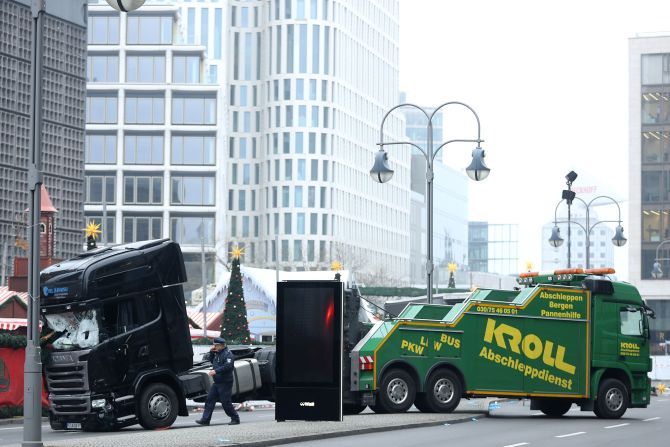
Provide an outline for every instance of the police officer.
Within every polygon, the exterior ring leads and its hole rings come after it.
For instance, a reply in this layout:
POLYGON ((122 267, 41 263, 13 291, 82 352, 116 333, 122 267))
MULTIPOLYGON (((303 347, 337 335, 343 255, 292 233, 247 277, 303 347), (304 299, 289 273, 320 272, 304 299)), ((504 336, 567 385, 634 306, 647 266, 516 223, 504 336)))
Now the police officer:
POLYGON ((234 365, 234 356, 226 346, 226 340, 220 337, 214 338, 214 344, 209 353, 202 359, 211 361, 213 368, 208 374, 213 377, 213 383, 208 393, 202 418, 195 421, 199 425, 209 425, 211 417, 217 401, 221 403, 225 412, 231 419, 230 425, 236 425, 240 423, 239 415, 235 410, 231 401, 234 365))

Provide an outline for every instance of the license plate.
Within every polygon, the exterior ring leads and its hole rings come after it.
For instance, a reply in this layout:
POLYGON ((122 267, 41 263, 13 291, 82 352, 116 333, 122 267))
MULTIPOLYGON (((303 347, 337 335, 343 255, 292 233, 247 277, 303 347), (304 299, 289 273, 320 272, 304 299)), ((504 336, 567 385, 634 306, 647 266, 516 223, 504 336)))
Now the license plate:
POLYGON ((81 430, 82 428, 81 423, 66 423, 66 429, 70 429, 75 430, 73 429, 81 430))

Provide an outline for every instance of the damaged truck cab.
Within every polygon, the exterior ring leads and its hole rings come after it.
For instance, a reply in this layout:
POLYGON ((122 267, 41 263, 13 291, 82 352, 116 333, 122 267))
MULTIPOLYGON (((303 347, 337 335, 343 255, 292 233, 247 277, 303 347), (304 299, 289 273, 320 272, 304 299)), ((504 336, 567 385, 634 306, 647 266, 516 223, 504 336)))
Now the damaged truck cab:
POLYGON ((50 422, 53 429, 68 428, 90 430, 114 429, 137 423, 148 429, 169 427, 179 415, 188 415, 185 399, 200 397, 207 392, 202 374, 188 374, 193 365, 193 354, 181 285, 186 279, 182 254, 178 244, 168 240, 155 240, 90 251, 41 271, 41 314, 46 323, 48 336, 47 360, 44 366, 50 407, 50 422))

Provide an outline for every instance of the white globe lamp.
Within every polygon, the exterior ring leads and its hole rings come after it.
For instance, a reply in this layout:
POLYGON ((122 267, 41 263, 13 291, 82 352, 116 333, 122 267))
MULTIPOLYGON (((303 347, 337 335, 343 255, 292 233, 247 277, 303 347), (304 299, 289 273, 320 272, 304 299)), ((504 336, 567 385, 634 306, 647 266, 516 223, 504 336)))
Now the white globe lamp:
POLYGON ((109 5, 113 8, 119 11, 124 12, 128 12, 133 11, 141 7, 145 2, 145 0, 106 0, 109 5))

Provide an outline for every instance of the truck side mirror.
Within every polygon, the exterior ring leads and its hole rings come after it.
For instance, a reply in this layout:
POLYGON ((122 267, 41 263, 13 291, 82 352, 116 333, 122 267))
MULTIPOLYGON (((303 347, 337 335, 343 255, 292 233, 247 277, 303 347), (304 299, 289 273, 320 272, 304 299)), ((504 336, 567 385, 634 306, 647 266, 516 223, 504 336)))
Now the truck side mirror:
POLYGON ((647 343, 645 342, 650 339, 650 333, 648 320, 645 313, 644 309, 640 309, 641 317, 640 321, 639 322, 640 328, 640 332, 643 336, 643 343, 647 343))

